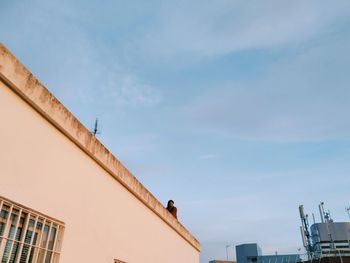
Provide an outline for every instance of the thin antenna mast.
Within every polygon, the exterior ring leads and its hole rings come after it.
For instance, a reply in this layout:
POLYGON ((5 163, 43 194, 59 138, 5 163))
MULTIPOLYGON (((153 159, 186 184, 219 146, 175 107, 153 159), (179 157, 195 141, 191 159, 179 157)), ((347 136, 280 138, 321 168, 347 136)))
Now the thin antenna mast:
POLYGON ((100 134, 100 132, 98 128, 98 118, 96 118, 93 131, 92 132, 92 133, 95 137, 97 134, 100 134))
POLYGON ((325 220, 324 215, 325 217, 324 206, 323 208, 324 202, 321 202, 319 205, 319 209, 321 221, 323 224, 325 220))
POLYGON ((348 216, 350 220, 350 206, 346 207, 345 209, 348 215, 348 216))
POLYGON ((307 252, 308 258, 311 259, 311 255, 313 248, 312 250, 311 238, 309 230, 308 215, 304 213, 304 209, 303 205, 300 205, 299 208, 300 217, 302 225, 300 228, 301 233, 303 241, 303 244, 307 252))

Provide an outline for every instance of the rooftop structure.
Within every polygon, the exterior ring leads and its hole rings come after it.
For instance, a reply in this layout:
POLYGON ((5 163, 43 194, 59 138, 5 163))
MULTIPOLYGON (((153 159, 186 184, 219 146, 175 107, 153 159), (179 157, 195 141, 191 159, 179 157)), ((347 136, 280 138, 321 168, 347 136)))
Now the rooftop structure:
POLYGON ((245 244, 237 245, 236 248, 236 253, 237 263, 256 263, 257 259, 257 257, 262 255, 262 251, 258 244, 254 243, 249 243, 251 244, 245 244))
POLYGON ((236 261, 232 261, 222 260, 211 260, 213 261, 209 261, 209 263, 236 263, 236 261))
POLYGON ((262 251, 258 244, 254 243, 249 243, 251 244, 243 244, 236 246, 236 251, 237 263, 293 263, 301 261, 300 256, 297 254, 290 254, 262 255, 262 251))
POLYGON ((305 214, 303 205, 299 205, 299 212, 302 224, 300 228, 303 244, 307 253, 307 256, 309 260, 322 258, 327 257, 343 257, 350 256, 350 222, 335 222, 331 217, 330 211, 325 211, 323 202, 319 203, 319 208, 320 218, 321 222, 316 223, 314 218, 314 222, 309 228, 309 222, 307 213, 305 214))

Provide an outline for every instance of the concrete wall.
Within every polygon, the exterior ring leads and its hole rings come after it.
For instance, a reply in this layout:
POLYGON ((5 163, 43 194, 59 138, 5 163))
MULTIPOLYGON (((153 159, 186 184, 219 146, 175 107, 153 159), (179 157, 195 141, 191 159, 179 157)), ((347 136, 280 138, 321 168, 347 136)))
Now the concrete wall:
POLYGON ((4 47, 0 45, 0 120, 2 124, 0 131, 0 195, 62 221, 66 224, 60 263, 85 262, 113 262, 114 258, 130 263, 137 262, 163 263, 180 262, 199 262, 199 243, 177 220, 173 219, 161 205, 96 139, 89 137, 88 131, 58 102, 42 86, 4 47))

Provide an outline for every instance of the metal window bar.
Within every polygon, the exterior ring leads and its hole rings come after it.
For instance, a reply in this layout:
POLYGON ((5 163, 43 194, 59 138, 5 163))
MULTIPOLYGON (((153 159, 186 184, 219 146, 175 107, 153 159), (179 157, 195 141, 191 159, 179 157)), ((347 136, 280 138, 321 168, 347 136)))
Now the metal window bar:
POLYGON ((35 217, 31 214, 28 220, 28 225, 25 233, 22 233, 25 235, 24 240, 22 244, 23 245, 22 252, 23 253, 19 253, 19 262, 15 262, 18 263, 23 263, 25 260, 27 256, 27 254, 31 251, 28 249, 30 249, 29 245, 31 241, 31 238, 33 234, 33 230, 32 232, 35 222, 35 217))
POLYGON ((56 262, 56 259, 57 255, 55 251, 56 251, 57 247, 57 241, 58 237, 59 229, 60 228, 58 224, 56 227, 56 232, 53 245, 52 250, 53 250, 52 255, 50 261, 50 263, 56 262))
POLYGON ((0 213, 1 213, 4 201, 2 200, 1 199, 0 206, 0 213))
POLYGON ((39 254, 41 250, 41 246, 42 238, 43 235, 46 222, 46 219, 44 219, 42 225, 40 233, 40 238, 39 238, 36 246, 33 246, 37 248, 37 250, 35 250, 34 257, 34 261, 32 262, 37 262, 38 260, 39 254))
POLYGON ((54 245, 56 246, 55 251, 57 259, 55 259, 54 263, 60 262, 59 261, 59 259, 61 255, 60 253, 57 253, 57 251, 61 251, 63 236, 64 238, 64 225, 58 225, 59 231, 57 233, 57 243, 54 245))
MULTIPOLYGON (((0 218, 1 220, 1 215, 3 204, 4 203, 2 199, 0 202, 0 218)), ((1 233, 0 235, 0 244, 1 242, 1 233)))
POLYGON ((26 262, 27 259, 30 254, 31 250, 31 246, 30 246, 33 239, 32 237, 35 235, 35 229, 37 217, 35 215, 31 214, 30 215, 28 219, 28 226, 24 235, 25 235, 23 246, 22 253, 19 253, 19 262, 15 262, 17 263, 21 263, 26 262))
MULTIPOLYGON (((18 244, 17 259, 16 257, 15 263, 19 263, 20 257, 21 259, 20 255, 22 254, 23 246, 24 248, 24 243, 28 227, 31 215, 30 213, 27 213, 27 216, 25 218, 24 225, 22 227, 21 235, 20 240, 18 244)), ((20 218, 19 219, 20 221, 20 218)))
POLYGON ((16 222, 14 231, 12 240, 10 239, 9 238, 10 244, 9 250, 8 252, 8 256, 6 262, 6 263, 10 263, 10 260, 12 256, 13 249, 18 233, 18 231, 22 215, 23 212, 21 208, 18 213, 17 219, 16 222))
MULTIPOLYGON (((7 242, 7 237, 9 233, 11 224, 11 215, 13 210, 13 206, 10 204, 9 206, 10 208, 6 218, 5 221, 3 234, 1 238, 4 239, 4 242, 1 242, 0 247, 0 256, 4 255, 5 249, 7 242), (10 224, 7 223, 10 222, 10 224)), ((4 210, 4 211, 8 212, 5 210, 4 210)))
MULTIPOLYGON (((45 249, 44 253, 43 262, 46 262, 46 260, 48 253, 46 252, 48 252, 50 240, 52 228, 53 228, 53 224, 51 221, 49 228, 47 236, 46 244, 45 245, 45 249)), ((51 254, 48 254, 52 256, 52 251, 51 254)))
POLYGON ((32 235, 30 237, 28 249, 28 251, 25 257, 25 262, 27 263, 30 256, 31 252, 34 252, 33 243, 34 243, 35 233, 36 228, 37 230, 39 216, 37 214, 35 217, 35 221, 33 227, 32 235))
POLYGON ((64 227, 64 223, 62 223, 37 212, 30 210, 0 196, 0 213, 3 217, 0 217, 0 223, 3 224, 3 228, 0 234, 0 261, 7 263, 37 263, 39 258, 39 262, 51 263, 57 263, 59 260, 64 227), (45 240, 43 240, 43 235, 47 235, 45 240), (42 254, 41 259, 38 254, 42 254))
POLYGON ((56 250, 60 251, 62 246, 62 242, 64 234, 64 231, 60 229, 62 228, 63 230, 64 228, 64 226, 58 225, 58 226, 60 230, 58 233, 57 238, 57 245, 56 250))

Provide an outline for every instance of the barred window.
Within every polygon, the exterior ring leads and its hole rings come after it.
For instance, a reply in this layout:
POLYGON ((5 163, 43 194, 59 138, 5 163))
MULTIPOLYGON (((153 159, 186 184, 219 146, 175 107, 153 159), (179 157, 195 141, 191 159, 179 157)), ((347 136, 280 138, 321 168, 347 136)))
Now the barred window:
POLYGON ((22 206, 0 196, 0 263, 55 263, 59 262, 60 253, 64 229, 64 223, 22 206))

